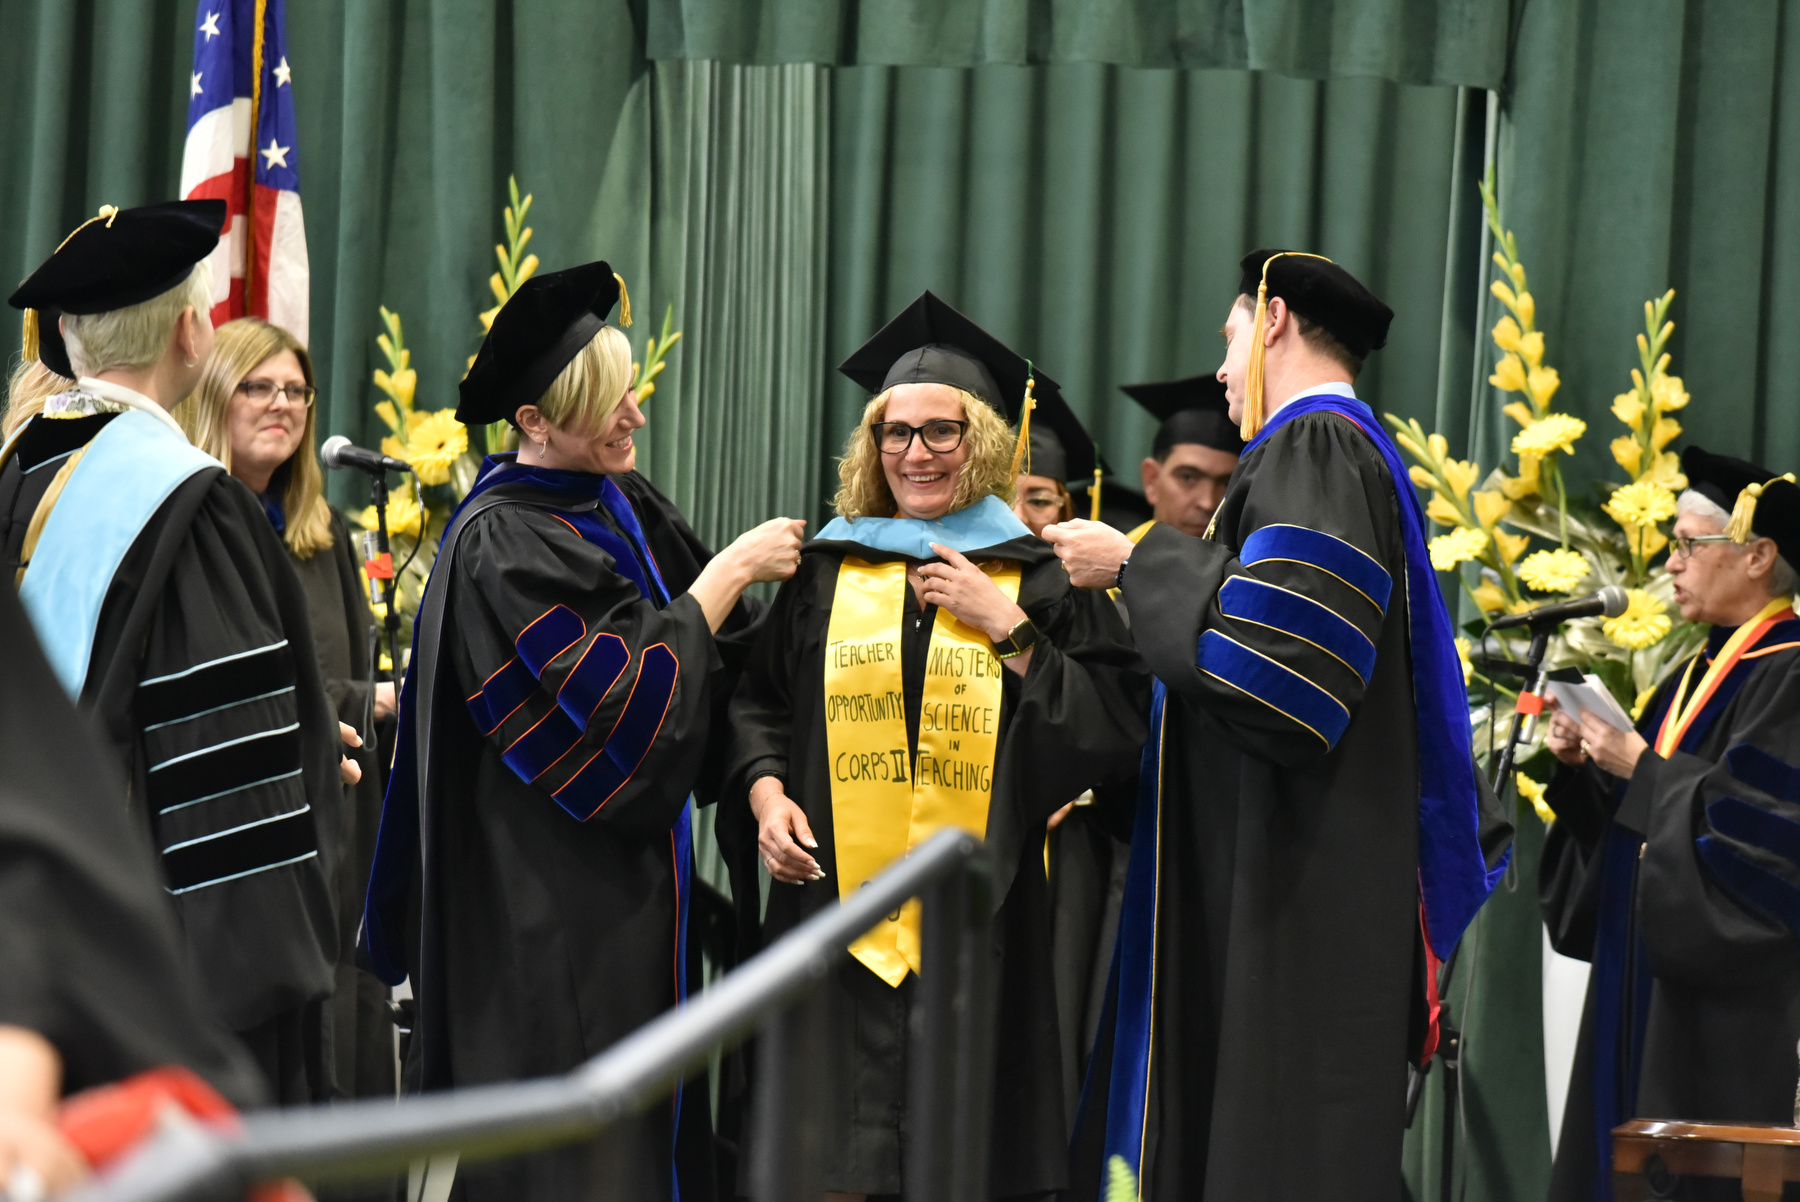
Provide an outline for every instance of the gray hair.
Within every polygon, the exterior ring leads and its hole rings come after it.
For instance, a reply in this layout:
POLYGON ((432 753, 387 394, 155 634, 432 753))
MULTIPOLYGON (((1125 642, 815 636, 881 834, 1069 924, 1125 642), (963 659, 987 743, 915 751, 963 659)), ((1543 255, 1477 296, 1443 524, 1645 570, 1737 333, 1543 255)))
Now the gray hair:
MULTIPOLYGON (((1730 514, 1707 496, 1693 489, 1687 489, 1680 494, 1677 503, 1677 512, 1712 519, 1722 532, 1730 521, 1730 514)), ((1794 567, 1778 553, 1773 563, 1767 584, 1769 594, 1774 597, 1791 596, 1797 591, 1797 577, 1794 567)))
POLYGON ((102 313, 63 316, 63 334, 71 364, 78 375, 91 376, 110 369, 146 367, 156 362, 166 350, 183 311, 191 306, 202 319, 209 315, 212 305, 212 270, 208 260, 197 263, 187 278, 166 292, 134 305, 102 313))

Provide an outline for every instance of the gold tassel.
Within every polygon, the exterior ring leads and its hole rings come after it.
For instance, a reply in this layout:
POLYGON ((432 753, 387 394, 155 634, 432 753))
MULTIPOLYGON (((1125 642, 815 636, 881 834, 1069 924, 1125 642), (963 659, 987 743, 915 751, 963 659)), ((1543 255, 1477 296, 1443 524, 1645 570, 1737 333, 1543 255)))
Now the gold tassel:
POLYGON ((1093 472, 1093 483, 1090 490, 1091 512, 1090 520, 1098 522, 1101 515, 1102 469, 1097 465, 1093 472))
POLYGON ((1035 376, 1028 361, 1028 377, 1021 409, 1020 423, 1011 472, 1009 480, 1016 486, 1017 477, 1029 468, 1029 438, 1030 416, 1036 404, 1033 396, 1035 385, 1035 376))
POLYGON ((614 277, 618 285, 619 293, 620 325, 624 327, 631 327, 632 321, 629 297, 625 282, 622 276, 615 272, 614 277))
POLYGON ((1736 501, 1725 532, 1736 544, 1748 544, 1752 539, 1754 516, 1758 501, 1768 485, 1783 480, 1793 484, 1797 481, 1794 473, 1787 473, 1763 483, 1751 484, 1741 491, 1736 501))
POLYGON ((1247 443, 1259 433, 1264 423, 1264 343, 1267 315, 1268 273, 1271 264, 1280 257, 1308 257, 1331 263, 1329 257, 1305 252, 1279 252, 1264 260, 1252 328, 1253 341, 1246 373, 1244 402, 1239 435, 1247 443))
POLYGON ((26 362, 40 359, 39 342, 39 315, 37 309, 28 307, 24 311, 22 330, 22 357, 26 362))

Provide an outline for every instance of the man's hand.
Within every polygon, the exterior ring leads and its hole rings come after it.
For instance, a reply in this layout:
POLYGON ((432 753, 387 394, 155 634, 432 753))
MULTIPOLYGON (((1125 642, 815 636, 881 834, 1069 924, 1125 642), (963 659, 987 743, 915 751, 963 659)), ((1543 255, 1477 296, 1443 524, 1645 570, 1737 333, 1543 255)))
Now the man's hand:
POLYGON ((392 681, 379 681, 374 686, 373 703, 373 719, 378 720, 385 719, 396 710, 396 695, 395 686, 392 681))
POLYGON ((1041 536, 1052 545, 1065 566, 1072 584, 1080 588, 1100 589, 1113 587, 1121 566, 1130 556, 1136 546, 1124 534, 1105 524, 1083 519, 1073 520, 1045 527, 1041 536))
POLYGON ((765 775, 753 783, 750 792, 750 806, 758 822, 758 848, 764 864, 773 879, 784 883, 797 884, 824 879, 825 873, 807 850, 818 847, 802 809, 786 795, 780 778, 765 775))
POLYGON ((1580 766, 1586 757, 1582 747, 1582 731, 1578 720, 1556 708, 1556 701, 1552 698, 1546 698, 1545 702, 1549 715, 1549 724, 1546 734, 1546 746, 1559 761, 1570 766, 1580 766))
POLYGON ((54 1046, 34 1030, 0 1024, 0 1196, 20 1199, 62 1192, 87 1175, 87 1165, 79 1152, 62 1137, 55 1124, 56 1106, 61 1087, 62 1061, 54 1046))
POLYGON ((1581 716, 1580 729, 1582 745, 1593 762, 1607 772, 1624 780, 1632 776, 1639 760, 1648 747, 1648 743, 1634 731, 1621 731, 1606 723, 1593 714, 1584 712, 1581 716))
MULTIPOLYGON (((362 771, 359 764, 352 758, 345 756, 340 759, 340 774, 341 782, 346 785, 353 785, 360 782, 362 771)), ((363 741, 352 726, 339 722, 341 740, 344 745, 354 748, 360 748, 363 741)))

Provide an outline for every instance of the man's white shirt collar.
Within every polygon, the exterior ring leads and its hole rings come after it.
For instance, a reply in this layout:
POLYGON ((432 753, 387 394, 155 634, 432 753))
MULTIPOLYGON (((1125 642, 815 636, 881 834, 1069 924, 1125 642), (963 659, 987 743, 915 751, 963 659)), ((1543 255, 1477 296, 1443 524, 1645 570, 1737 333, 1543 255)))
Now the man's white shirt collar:
POLYGON ((164 407, 143 394, 117 383, 83 375, 78 381, 78 386, 89 394, 129 408, 149 412, 188 442, 187 434, 164 407))
POLYGON ((1347 382, 1331 382, 1306 389, 1287 398, 1270 410, 1269 417, 1287 405, 1308 397, 1328 395, 1356 397, 1354 386, 1347 382))

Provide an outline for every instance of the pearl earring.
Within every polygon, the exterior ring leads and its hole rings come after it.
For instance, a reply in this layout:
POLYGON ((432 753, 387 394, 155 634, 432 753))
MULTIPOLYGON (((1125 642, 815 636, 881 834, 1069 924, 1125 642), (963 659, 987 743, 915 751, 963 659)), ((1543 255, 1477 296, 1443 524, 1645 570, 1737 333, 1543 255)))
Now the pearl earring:
POLYGON ((546 440, 540 444, 539 456, 541 460, 545 458, 547 454, 547 440, 546 440))

